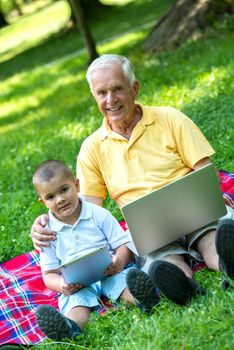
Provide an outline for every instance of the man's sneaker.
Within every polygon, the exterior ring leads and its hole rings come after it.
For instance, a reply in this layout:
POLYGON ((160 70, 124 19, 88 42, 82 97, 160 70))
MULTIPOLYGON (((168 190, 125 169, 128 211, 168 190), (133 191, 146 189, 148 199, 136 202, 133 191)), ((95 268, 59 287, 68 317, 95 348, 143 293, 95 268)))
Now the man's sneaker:
POLYGON ((223 219, 218 225, 216 231, 216 247, 217 253, 219 257, 219 263, 220 271, 222 271, 224 278, 221 284, 222 289, 226 290, 227 289, 234 286, 234 221, 230 219, 223 219))
POLYGON ((151 313, 154 306, 156 306, 159 302, 159 296, 156 291, 156 287, 153 281, 149 276, 149 275, 139 269, 135 268, 128 271, 126 278, 127 284, 127 285, 131 294, 132 294, 136 301, 137 306, 145 313, 151 313))
POLYGON ((149 274, 152 279, 157 287, 159 288, 161 293, 169 299, 180 305, 186 305, 195 295, 200 294, 204 295, 206 293, 205 289, 201 288, 197 282, 190 278, 186 276, 184 272, 179 268, 175 265, 166 261, 162 261, 158 260, 151 264, 149 270, 149 274))
POLYGON ((42 305, 37 309, 36 313, 36 317, 38 324, 40 328, 44 333, 47 337, 53 340, 59 341, 66 338, 73 339, 80 335, 82 332, 79 326, 72 320, 64 316, 54 308, 48 305, 42 305))

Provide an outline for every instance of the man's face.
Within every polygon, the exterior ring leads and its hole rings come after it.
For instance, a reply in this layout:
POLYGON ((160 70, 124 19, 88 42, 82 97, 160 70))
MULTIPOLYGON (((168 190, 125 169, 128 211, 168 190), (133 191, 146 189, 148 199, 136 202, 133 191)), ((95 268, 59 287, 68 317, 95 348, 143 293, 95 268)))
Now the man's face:
POLYGON ((40 200, 47 208, 51 210, 54 215, 60 220, 66 223, 74 223, 76 220, 79 201, 77 193, 79 190, 79 184, 78 180, 73 179, 69 178, 62 174, 53 177, 48 181, 44 181, 40 183, 37 187, 37 191, 40 196, 40 200))
POLYGON ((109 124, 121 122, 125 121, 130 121, 134 119, 135 107, 135 100, 137 96, 139 87, 138 81, 133 82, 135 83, 131 87, 129 81, 124 75, 120 64, 116 64, 111 67, 104 67, 94 71, 91 78, 92 82, 93 94, 102 115, 108 119, 109 124))

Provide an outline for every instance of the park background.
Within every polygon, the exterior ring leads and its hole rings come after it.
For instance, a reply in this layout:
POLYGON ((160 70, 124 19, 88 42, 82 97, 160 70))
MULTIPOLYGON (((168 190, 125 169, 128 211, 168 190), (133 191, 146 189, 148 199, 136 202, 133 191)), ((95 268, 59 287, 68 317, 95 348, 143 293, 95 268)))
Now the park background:
MULTIPOLYGON (((64 0, 55 1, 41 0, 11 3, 7 0, 0 0, 0 14, 4 13, 7 25, 0 29, 0 231, 0 261, 4 262, 20 254, 33 250, 29 232, 35 217, 46 210, 38 201, 31 183, 32 172, 41 161, 51 158, 63 159, 75 172, 76 158, 82 141, 99 126, 102 120, 85 79, 85 74, 90 57, 82 30, 71 17, 72 11, 68 2, 64 0)), ((95 10, 91 6, 85 9, 85 21, 94 41, 96 53, 117 53, 127 56, 133 64, 140 87, 139 102, 150 105, 168 105, 182 110, 198 125, 216 151, 213 160, 217 168, 234 172, 234 149, 233 145, 234 127, 233 116, 234 98, 234 17, 230 10, 222 16, 207 17, 208 27, 199 28, 185 39, 178 40, 170 47, 155 49, 149 43, 149 36, 157 22, 176 2, 172 0, 129 0, 101 1, 107 7, 95 10)), ((162 300, 161 304, 150 317, 143 315, 135 308, 111 313, 105 319, 93 317, 95 322, 88 324, 86 336, 78 343, 72 343, 64 346, 85 349, 214 349, 230 349, 234 347, 233 306, 233 293, 223 293, 220 288, 220 274, 202 270, 195 276, 208 291, 207 297, 197 298, 186 308, 180 307, 166 300, 162 300)), ((123 216, 108 197, 104 204, 120 221, 123 216)), ((45 348, 56 348, 56 345, 47 344, 45 348)))

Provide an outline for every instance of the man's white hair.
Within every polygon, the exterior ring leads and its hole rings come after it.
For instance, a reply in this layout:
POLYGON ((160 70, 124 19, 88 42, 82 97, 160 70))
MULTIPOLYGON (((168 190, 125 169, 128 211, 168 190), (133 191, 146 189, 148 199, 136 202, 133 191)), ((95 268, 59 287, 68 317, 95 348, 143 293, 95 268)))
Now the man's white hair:
POLYGON ((91 92, 93 93, 91 77, 92 77, 92 73, 97 70, 106 67, 112 67, 114 62, 115 65, 116 64, 120 64, 122 67, 124 76, 129 80, 131 86, 133 86, 135 80, 136 80, 134 71, 130 62, 126 57, 120 55, 114 54, 103 54, 92 62, 88 68, 86 75, 86 78, 90 87, 91 92))

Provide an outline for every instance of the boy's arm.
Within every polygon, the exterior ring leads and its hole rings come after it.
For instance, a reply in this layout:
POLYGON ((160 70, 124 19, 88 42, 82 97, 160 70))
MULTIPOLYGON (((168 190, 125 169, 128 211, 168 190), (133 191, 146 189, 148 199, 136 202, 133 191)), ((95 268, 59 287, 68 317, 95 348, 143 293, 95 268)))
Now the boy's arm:
POLYGON ((46 286, 51 290, 66 295, 70 295, 78 291, 82 286, 78 284, 66 284, 60 272, 60 270, 56 269, 58 270, 54 270, 44 271, 42 274, 43 280, 46 286))
POLYGON ((133 261, 133 253, 128 249, 126 245, 122 245, 117 248, 115 253, 112 257, 112 264, 106 269, 105 274, 106 276, 113 275, 122 271, 127 264, 132 261, 133 261))

